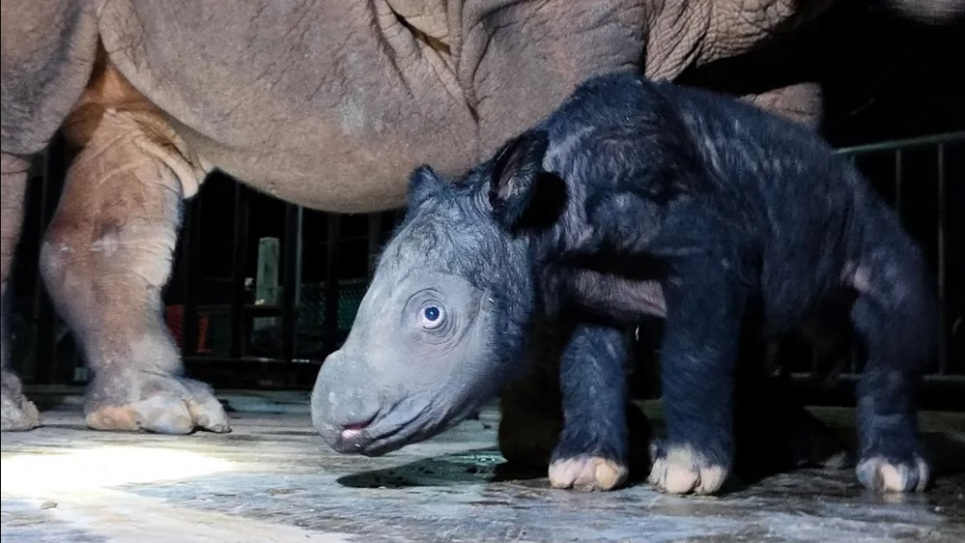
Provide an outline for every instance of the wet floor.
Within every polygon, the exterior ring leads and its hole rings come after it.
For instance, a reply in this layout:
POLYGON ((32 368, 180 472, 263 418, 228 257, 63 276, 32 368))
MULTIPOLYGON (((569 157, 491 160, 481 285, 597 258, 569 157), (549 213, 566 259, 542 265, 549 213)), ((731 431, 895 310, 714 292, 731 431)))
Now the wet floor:
MULTIPOLYGON (((883 542, 898 541, 965 542, 965 454, 965 415, 929 415, 924 426, 932 441, 945 448, 942 464, 945 472, 926 495, 887 499, 867 494, 856 482, 850 470, 804 470, 769 477, 716 497, 673 497, 660 494, 639 483, 611 493, 584 493, 550 489, 545 477, 509 473, 495 445, 498 414, 494 408, 432 440, 377 459, 332 453, 311 429, 306 396, 298 394, 222 394, 232 411, 233 432, 224 436, 204 433, 179 437, 93 432, 84 428, 78 402, 69 402, 45 413, 46 427, 24 434, 2 434, 2 522, 0 538, 4 542, 238 542, 504 542, 883 542)), ((847 413, 827 411, 826 417, 847 421, 847 413)))

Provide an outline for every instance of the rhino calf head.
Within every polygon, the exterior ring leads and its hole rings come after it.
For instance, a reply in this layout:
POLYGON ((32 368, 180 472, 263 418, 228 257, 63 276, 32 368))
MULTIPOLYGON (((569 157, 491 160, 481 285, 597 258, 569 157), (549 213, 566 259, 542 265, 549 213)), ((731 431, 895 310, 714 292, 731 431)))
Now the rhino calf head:
POLYGON ((406 217, 382 253, 371 285, 362 301, 352 329, 344 345, 325 360, 312 393, 312 422, 328 444, 340 452, 378 456, 441 432, 496 395, 501 385, 523 367, 524 351, 537 302, 532 238, 513 233, 528 217, 537 177, 547 175, 540 167, 547 145, 545 133, 529 133, 505 145, 493 158, 454 183, 447 182, 426 165, 415 170, 409 180, 406 217))

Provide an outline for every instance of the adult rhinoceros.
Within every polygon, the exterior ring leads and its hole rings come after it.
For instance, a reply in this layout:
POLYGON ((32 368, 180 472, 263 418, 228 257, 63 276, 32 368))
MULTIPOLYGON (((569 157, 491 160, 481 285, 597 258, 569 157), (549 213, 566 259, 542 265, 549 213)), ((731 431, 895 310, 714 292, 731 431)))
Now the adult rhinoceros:
MULTIPOLYGON (((533 1, 487 0, 165 1, 3 0, 2 11, 2 303, 8 307, 8 275, 22 219, 28 164, 60 127, 80 152, 70 169, 61 202, 42 245, 42 273, 58 311, 78 337, 94 375, 85 400, 86 421, 90 428, 185 433, 198 428, 227 431, 226 415, 206 385, 183 377, 180 356, 161 319, 161 290, 169 277, 182 200, 195 194, 207 174, 216 168, 279 198, 331 212, 367 212, 401 205, 408 170, 429 161, 442 173, 455 173, 477 161, 507 137, 549 112, 581 79, 620 67, 639 66, 651 77, 673 79, 686 68, 747 52, 779 28, 786 29, 826 8, 830 1, 764 0, 555 0, 533 1)), ((9 343, 3 317, 2 430, 30 429, 39 423, 37 409, 23 395, 19 379, 9 370, 9 343)), ((761 102, 805 121, 820 109, 812 86, 778 89, 761 102)), ((962 11, 961 0, 901 1, 902 9, 925 19, 943 19, 962 11)))

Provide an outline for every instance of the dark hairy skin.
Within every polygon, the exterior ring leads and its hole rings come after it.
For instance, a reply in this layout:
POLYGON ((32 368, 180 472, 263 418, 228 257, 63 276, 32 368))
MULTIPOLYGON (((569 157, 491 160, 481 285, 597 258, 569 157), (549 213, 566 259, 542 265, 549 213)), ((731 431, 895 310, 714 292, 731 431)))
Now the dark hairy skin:
POLYGON ((313 422, 327 442, 340 451, 379 455, 440 432, 497 392, 499 386, 526 371, 525 356, 535 321, 552 317, 572 326, 559 371, 565 424, 549 470, 554 486, 610 489, 626 479, 627 436, 624 405, 625 328, 653 315, 666 319, 661 348, 661 380, 667 436, 654 444, 650 483, 671 493, 718 492, 732 468, 734 389, 742 333, 755 324, 767 338, 787 334, 811 317, 825 299, 847 292, 853 297, 846 310, 867 354, 866 368, 858 389, 859 481, 873 490, 901 492, 925 489, 930 473, 918 440, 913 397, 921 371, 935 349, 936 296, 928 281, 919 249, 857 171, 811 131, 729 98, 668 83, 654 83, 635 73, 619 72, 587 80, 544 121, 505 144, 492 158, 450 184, 423 165, 410 178, 407 217, 386 249, 348 340, 322 367, 313 396, 313 422))

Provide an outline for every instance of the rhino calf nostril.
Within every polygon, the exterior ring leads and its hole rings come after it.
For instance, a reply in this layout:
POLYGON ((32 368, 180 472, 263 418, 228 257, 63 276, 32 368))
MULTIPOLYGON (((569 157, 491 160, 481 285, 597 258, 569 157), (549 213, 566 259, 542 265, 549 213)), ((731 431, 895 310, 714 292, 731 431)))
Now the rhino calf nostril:
POLYGON ((353 440, 358 437, 361 433, 361 429, 345 429, 341 432, 341 436, 343 440, 349 441, 353 440))
POLYGON ((368 422, 363 423, 356 423, 343 426, 343 431, 359 431, 363 429, 368 426, 368 422))
POLYGON ((341 437, 346 440, 357 438, 365 428, 369 426, 375 418, 373 417, 368 420, 342 425, 341 430, 341 437))

